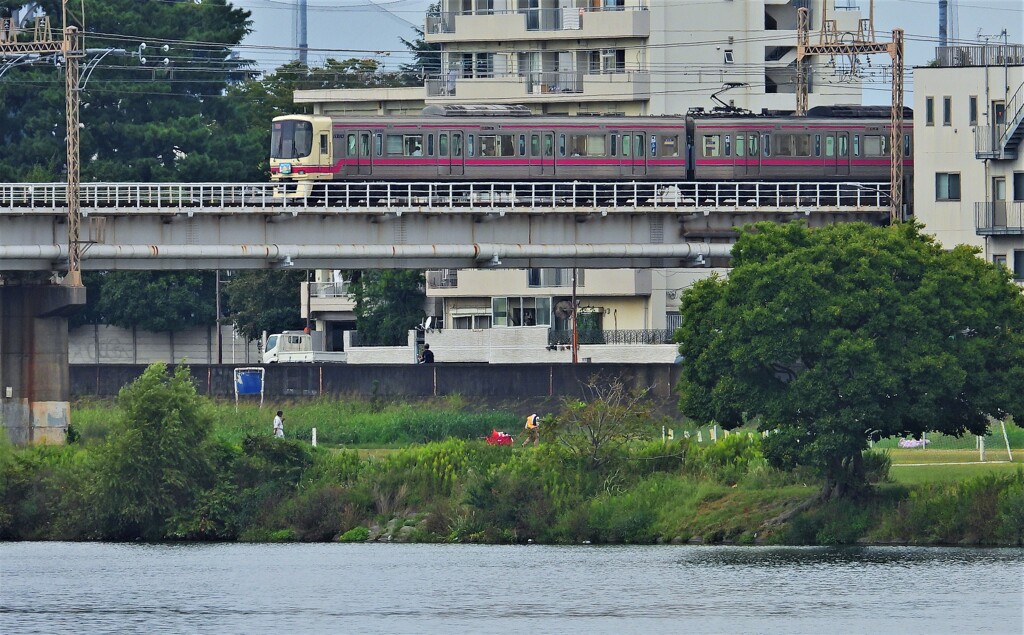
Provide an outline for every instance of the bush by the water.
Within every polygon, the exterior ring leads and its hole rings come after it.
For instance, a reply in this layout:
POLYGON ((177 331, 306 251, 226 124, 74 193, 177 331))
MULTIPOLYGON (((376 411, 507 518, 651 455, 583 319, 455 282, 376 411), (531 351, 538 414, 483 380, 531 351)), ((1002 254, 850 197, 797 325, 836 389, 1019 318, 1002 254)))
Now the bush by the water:
MULTIPOLYGON (((686 438, 665 443, 656 439, 609 443, 595 456, 559 439, 557 425, 546 431, 540 447, 490 446, 477 437, 479 423, 470 412, 461 438, 442 422, 459 418, 437 407, 427 416, 413 406, 380 409, 379 416, 397 418, 402 411, 423 424, 380 424, 378 430, 406 429, 411 438, 447 437, 381 452, 312 445, 295 437, 297 405, 290 407, 291 439, 273 439, 266 421, 250 430, 216 422, 226 411, 196 395, 185 374, 155 365, 121 393, 115 410, 107 410, 104 424, 85 424, 78 441, 63 447, 0 447, 0 539, 86 539, 316 541, 412 540, 423 541, 576 543, 725 542, 781 542, 793 544, 843 544, 875 540, 930 543, 1021 544, 1024 533, 1024 471, 949 484, 908 487, 887 483, 888 456, 868 454, 865 461, 881 486, 860 500, 836 500, 792 514, 816 496, 821 485, 804 472, 781 472, 766 465, 759 436, 737 435, 705 448, 686 438)), ((304 412, 322 414, 316 425, 342 437, 348 424, 331 426, 327 412, 348 413, 346 420, 370 419, 372 408, 361 404, 317 402, 304 412)), ((487 432, 496 420, 520 420, 511 413, 484 417, 487 432)))

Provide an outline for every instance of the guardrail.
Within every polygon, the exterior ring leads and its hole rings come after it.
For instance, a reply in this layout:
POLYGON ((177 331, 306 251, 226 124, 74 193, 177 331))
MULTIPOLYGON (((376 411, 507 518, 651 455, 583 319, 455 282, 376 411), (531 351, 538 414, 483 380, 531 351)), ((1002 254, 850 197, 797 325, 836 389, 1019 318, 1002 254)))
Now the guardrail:
MULTIPOLYGON (((84 214, 97 213, 109 214, 153 211, 159 213, 222 213, 226 209, 300 213, 306 209, 329 209, 337 213, 355 210, 446 212, 490 210, 536 213, 540 209, 610 213, 616 211, 697 209, 705 212, 775 210, 811 213, 817 209, 837 208, 864 211, 887 210, 889 205, 889 184, 883 183, 840 182, 836 183, 708 182, 485 182, 473 183, 411 182, 336 182, 317 184, 314 195, 307 198, 284 198, 292 184, 180 184, 82 183, 80 201, 84 214)), ((65 207, 65 184, 59 183, 0 184, 0 212, 59 209, 65 207)))
MULTIPOLYGON (((624 344, 628 345, 643 344, 673 344, 674 329, 602 330, 579 329, 577 333, 577 342, 582 345, 599 344, 624 344)), ((573 340, 572 330, 550 330, 548 334, 548 346, 558 346, 571 345, 573 340)))

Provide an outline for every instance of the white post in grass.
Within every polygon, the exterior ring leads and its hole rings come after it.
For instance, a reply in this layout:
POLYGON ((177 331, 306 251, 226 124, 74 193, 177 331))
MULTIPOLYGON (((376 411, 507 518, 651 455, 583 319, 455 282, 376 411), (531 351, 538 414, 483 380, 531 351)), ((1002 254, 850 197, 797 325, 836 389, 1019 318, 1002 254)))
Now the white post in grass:
POLYGON ((311 442, 313 447, 317 447, 317 430, 314 426, 314 428, 312 428, 312 435, 311 442))
POLYGON ((985 461, 985 440, 983 436, 977 436, 979 452, 980 459, 980 463, 985 461))
POLYGON ((713 444, 717 442, 717 425, 714 425, 710 430, 709 437, 710 435, 710 440, 713 444))
POLYGON ((1008 459, 1011 463, 1013 461, 1012 457, 1012 453, 1005 426, 1005 419, 1000 421, 1005 444, 1007 449, 1008 459))

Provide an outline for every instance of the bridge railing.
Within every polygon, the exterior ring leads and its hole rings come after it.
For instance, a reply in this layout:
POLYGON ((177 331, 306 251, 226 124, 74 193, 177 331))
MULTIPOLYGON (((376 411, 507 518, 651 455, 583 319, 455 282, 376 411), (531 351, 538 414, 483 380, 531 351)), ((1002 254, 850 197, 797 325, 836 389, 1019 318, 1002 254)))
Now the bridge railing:
MULTIPOLYGON (((320 208, 351 209, 384 208, 395 210, 440 211, 464 208, 491 208, 532 212, 535 208, 592 208, 598 211, 611 210, 695 208, 702 209, 748 209, 759 208, 807 211, 824 208, 883 210, 889 207, 888 183, 862 182, 809 183, 805 182, 582 182, 335 182, 316 184, 313 195, 305 198, 285 198, 287 184, 165 183, 82 183, 80 203, 84 210, 95 209, 126 212, 141 209, 220 212, 225 208, 320 208)), ((65 185, 61 183, 0 184, 0 210, 61 208, 65 206, 65 185)))

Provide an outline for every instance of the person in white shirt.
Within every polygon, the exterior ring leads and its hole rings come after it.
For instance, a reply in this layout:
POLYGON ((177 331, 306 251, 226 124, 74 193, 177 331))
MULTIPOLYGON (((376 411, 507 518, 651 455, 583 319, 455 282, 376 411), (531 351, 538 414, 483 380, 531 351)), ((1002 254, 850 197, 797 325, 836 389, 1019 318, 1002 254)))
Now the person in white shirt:
POLYGON ((274 436, 277 438, 284 438, 283 423, 283 411, 278 410, 273 422, 273 426, 274 436))

